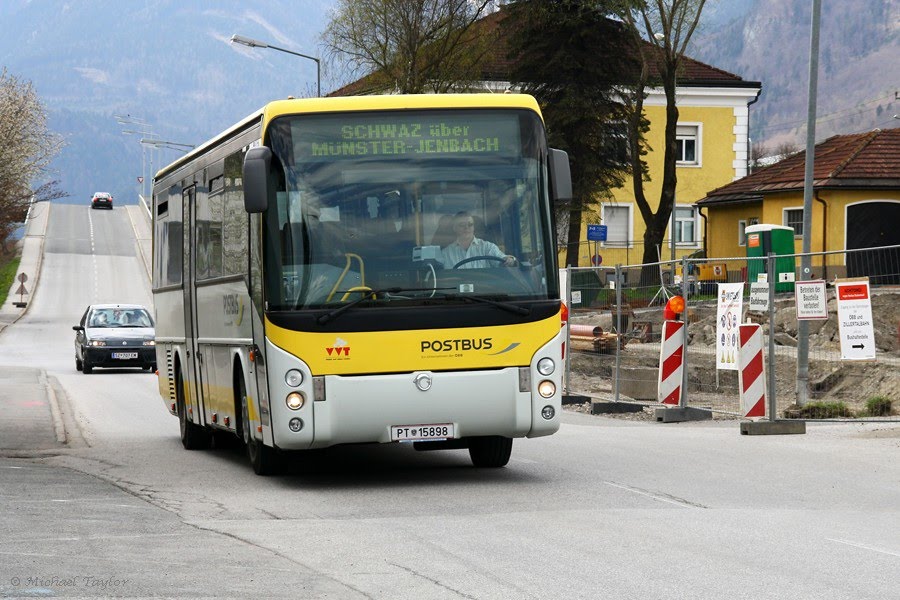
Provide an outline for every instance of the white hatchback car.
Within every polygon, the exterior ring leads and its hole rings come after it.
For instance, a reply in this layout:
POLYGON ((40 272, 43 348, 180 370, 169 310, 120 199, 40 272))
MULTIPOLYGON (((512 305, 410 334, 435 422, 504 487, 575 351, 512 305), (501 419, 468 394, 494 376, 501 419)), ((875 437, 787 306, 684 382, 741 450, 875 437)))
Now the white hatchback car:
POLYGON ((76 331, 75 342, 75 359, 76 369, 86 374, 91 373, 94 367, 137 367, 147 370, 156 371, 155 330, 151 315, 144 306, 133 304, 96 304, 87 307, 78 325, 72 327, 76 331))

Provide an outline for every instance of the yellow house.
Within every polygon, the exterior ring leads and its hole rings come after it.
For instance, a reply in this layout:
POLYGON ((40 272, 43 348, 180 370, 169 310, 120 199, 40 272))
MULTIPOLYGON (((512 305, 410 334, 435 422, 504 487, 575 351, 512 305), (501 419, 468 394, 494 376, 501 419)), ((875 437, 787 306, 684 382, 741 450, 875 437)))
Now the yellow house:
MULTIPOLYGON (((677 127, 678 160, 677 169, 676 205, 664 245, 658 252, 663 261, 702 251, 704 224, 695 203, 709 191, 746 175, 749 155, 749 105, 756 102, 762 85, 684 56, 676 90, 679 115, 677 127)), ((634 192, 630 180, 625 186, 613 192, 612 198, 601 200, 583 213, 577 266, 628 264, 642 263, 645 227, 634 199, 634 192), (606 242, 588 240, 588 225, 606 225, 606 242)), ((499 24, 504 15, 502 10, 487 15, 478 22, 478 35, 490 38, 495 49, 482 67, 482 80, 459 87, 458 91, 485 91, 502 93, 513 88, 509 82, 510 62, 499 24)), ((646 137, 651 149, 645 159, 648 164, 650 181, 644 183, 645 196, 655 211, 661 194, 666 103, 665 93, 660 89, 649 89, 644 103, 646 116, 650 124, 646 137)), ((393 92, 382 79, 370 74, 327 95, 335 96, 393 92)), ((565 246, 559 249, 560 266, 565 266, 565 246)))
MULTIPOLYGON (((713 190, 697 203, 707 220, 707 255, 711 257, 746 257, 745 227, 755 224, 771 224, 793 227, 795 236, 795 252, 801 253, 804 234, 810 235, 810 251, 814 253, 900 245, 900 128, 834 136, 815 146, 811 227, 809 232, 803 232, 805 152, 798 153, 731 183, 713 190)), ((826 278, 857 274, 847 271, 845 254, 840 253, 813 261, 814 276, 826 278)), ((896 263, 892 268, 896 277, 896 263)))
MULTIPOLYGON (((696 204, 709 191, 746 175, 749 155, 749 105, 756 101, 761 89, 760 82, 745 81, 738 76, 685 57, 676 92, 679 117, 677 128, 678 160, 676 164, 676 204, 659 258, 664 261, 703 251, 705 224, 696 204)), ((600 201, 596 209, 584 215, 584 224, 602 224, 607 226, 607 242, 583 242, 579 252, 579 265, 601 264, 606 266, 637 264, 643 262, 645 226, 634 199, 634 191, 630 181, 625 187, 614 191, 612 198, 600 201)), ((645 102, 645 114, 651 126, 646 136, 652 150, 647 156, 650 181, 644 183, 645 195, 655 210, 661 193, 666 99, 662 89, 652 90, 645 102)))

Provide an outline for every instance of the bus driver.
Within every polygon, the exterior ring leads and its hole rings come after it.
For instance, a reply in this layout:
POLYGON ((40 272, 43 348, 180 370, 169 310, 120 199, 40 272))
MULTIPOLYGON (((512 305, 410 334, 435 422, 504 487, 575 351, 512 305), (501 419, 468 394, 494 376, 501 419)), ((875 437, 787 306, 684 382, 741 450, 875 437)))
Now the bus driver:
POLYGON ((491 256, 502 260, 498 261, 484 260, 477 260, 466 263, 459 268, 484 268, 494 266, 501 262, 505 266, 512 267, 517 264, 516 258, 511 255, 504 254, 496 244, 475 237, 474 230, 475 222, 473 216, 464 210, 454 214, 454 230, 457 239, 442 250, 442 254, 444 267, 450 269, 466 258, 481 256, 491 256))

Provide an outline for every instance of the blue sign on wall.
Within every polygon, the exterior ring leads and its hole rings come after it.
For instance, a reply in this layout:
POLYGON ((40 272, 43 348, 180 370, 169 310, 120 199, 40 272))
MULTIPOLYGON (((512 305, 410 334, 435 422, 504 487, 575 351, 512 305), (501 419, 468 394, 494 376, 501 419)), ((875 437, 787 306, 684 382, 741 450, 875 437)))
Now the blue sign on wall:
POLYGON ((588 241, 596 241, 605 242, 607 238, 607 225, 587 225, 587 237, 588 241))

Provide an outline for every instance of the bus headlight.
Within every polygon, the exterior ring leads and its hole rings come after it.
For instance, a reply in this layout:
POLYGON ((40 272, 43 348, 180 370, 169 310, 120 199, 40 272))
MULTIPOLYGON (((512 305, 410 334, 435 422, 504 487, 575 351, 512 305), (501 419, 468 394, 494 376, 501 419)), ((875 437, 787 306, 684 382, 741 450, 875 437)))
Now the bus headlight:
POLYGON ((554 372, 555 368, 555 364, 553 360, 549 358, 544 358, 539 361, 537 365, 537 369, 540 374, 544 376, 549 376, 554 372))
POLYGON ((302 384, 303 380, 303 373, 296 369, 291 369, 286 372, 285 377, 285 381, 288 386, 293 387, 297 387, 302 384))
POLYGON ((294 410, 298 410, 303 407, 305 402, 305 398, 302 393, 298 392, 292 392, 286 396, 286 404, 289 409, 294 410))
POLYGON ((544 398, 550 398, 555 394, 556 390, 556 386, 552 381, 548 380, 544 380, 539 383, 538 387, 538 391, 540 395, 544 398))

